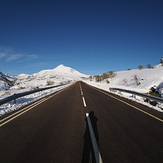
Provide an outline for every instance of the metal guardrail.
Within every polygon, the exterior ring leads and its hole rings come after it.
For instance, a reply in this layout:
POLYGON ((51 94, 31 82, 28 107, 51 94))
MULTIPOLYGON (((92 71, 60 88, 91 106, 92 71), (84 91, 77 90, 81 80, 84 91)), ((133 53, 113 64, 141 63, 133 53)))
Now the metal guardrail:
POLYGON ((53 88, 58 87, 65 85, 67 84, 61 84, 63 85, 58 85, 50 87, 43 88, 37 89, 31 91, 27 91, 22 93, 15 94, 13 95, 0 100, 0 105, 2 105, 13 100, 16 100, 18 98, 31 94, 41 91, 42 91, 53 88))
POLYGON ((109 88, 111 92, 112 91, 117 91, 124 92, 135 95, 146 98, 147 99, 148 99, 159 102, 159 103, 163 103, 163 98, 153 96, 141 93, 129 90, 122 89, 118 88, 109 88))

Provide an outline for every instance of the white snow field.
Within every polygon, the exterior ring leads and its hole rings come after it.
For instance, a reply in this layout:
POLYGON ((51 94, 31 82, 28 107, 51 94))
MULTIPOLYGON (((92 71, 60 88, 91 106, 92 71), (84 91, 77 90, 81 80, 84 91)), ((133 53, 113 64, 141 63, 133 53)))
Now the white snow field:
MULTIPOLYGON (((20 98, 16 100, 16 104, 13 104, 13 101, 0 106, 0 116, 4 114, 20 108, 25 105, 36 100, 61 89, 77 81, 82 81, 86 83, 104 90, 109 91, 109 88, 121 88, 136 91, 142 93, 148 93, 151 87, 155 87, 163 98, 163 68, 162 64, 159 64, 154 67, 150 69, 143 69, 141 70, 137 69, 122 71, 115 72, 116 76, 112 78, 108 78, 109 84, 105 81, 100 82, 96 82, 95 79, 90 80, 89 75, 82 74, 79 72, 69 67, 63 65, 59 65, 59 66, 51 70, 44 70, 39 72, 32 75, 22 74, 18 75, 13 79, 17 78, 17 79, 13 86, 8 89, 5 89, 4 82, 0 80, 0 99, 10 96, 16 93, 19 93, 39 88, 43 88, 48 86, 52 86, 69 83, 67 85, 39 92, 20 98)), ((136 98, 129 94, 125 93, 115 92, 117 94, 124 97, 137 102, 141 103, 159 111, 163 113, 163 103, 156 106, 153 106, 145 102, 143 98, 136 96, 136 98)))

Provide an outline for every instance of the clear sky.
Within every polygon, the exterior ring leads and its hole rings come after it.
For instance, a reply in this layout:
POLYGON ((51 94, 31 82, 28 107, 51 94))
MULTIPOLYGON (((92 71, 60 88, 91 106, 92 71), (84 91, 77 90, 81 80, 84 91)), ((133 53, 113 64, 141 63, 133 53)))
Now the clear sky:
POLYGON ((153 66, 159 63, 162 56, 163 58, 163 0, 0 0, 0 71, 13 75, 22 74, 20 73, 32 74, 47 69, 52 69, 61 64, 75 69, 82 73, 90 75, 95 75, 110 71, 117 71, 136 68, 140 65, 146 67, 147 63, 153 66))

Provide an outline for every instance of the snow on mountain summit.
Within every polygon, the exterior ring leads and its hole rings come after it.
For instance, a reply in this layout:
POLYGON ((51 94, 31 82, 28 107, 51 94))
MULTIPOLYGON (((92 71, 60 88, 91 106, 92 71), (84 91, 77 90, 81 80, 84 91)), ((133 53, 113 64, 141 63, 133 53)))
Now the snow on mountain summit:
POLYGON ((53 69, 54 71, 58 72, 62 72, 67 73, 75 71, 77 72, 77 71, 69 67, 65 66, 61 64, 62 65, 60 65, 53 69))
POLYGON ((12 88, 17 88, 21 87, 25 88, 34 87, 44 87, 48 85, 55 85, 63 83, 67 83, 75 81, 82 80, 83 78, 87 78, 90 76, 81 73, 69 67, 62 65, 60 65, 53 69, 43 70, 37 73, 30 75, 23 74, 17 75, 18 81, 17 80, 18 85, 16 87, 16 85, 12 88))
POLYGON ((60 65, 53 69, 56 70, 63 70, 67 67, 65 65, 61 64, 60 65))
POLYGON ((37 73, 33 74, 35 76, 39 77, 44 76, 48 76, 46 77, 51 76, 55 76, 53 75, 58 76, 59 76, 71 78, 76 80, 80 80, 80 78, 85 77, 89 77, 89 75, 86 75, 81 73, 76 70, 69 67, 62 65, 57 66, 56 68, 47 70, 43 70, 37 73))
POLYGON ((74 69, 71 68, 63 65, 62 64, 58 66, 54 69, 52 69, 56 72, 66 74, 68 75, 68 73, 71 77, 72 75, 75 76, 84 77, 88 77, 88 75, 83 74, 74 69))

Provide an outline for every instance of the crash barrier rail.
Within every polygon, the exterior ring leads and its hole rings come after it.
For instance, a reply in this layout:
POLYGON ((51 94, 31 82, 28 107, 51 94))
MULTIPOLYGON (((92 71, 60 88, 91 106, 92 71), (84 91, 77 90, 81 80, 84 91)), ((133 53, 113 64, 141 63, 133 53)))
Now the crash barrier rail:
POLYGON ((61 84, 63 85, 58 85, 50 87, 43 88, 32 90, 33 91, 28 91, 16 94, 13 95, 0 100, 0 105, 2 105, 13 100, 16 100, 18 98, 31 94, 42 91, 49 89, 56 88, 54 87, 59 87, 67 84, 61 84))
POLYGON ((163 103, 163 98, 157 97, 154 96, 141 93, 129 90, 122 89, 118 88, 109 88, 111 92, 112 91, 116 91, 125 92, 130 94, 139 96, 150 100, 156 101, 160 103, 163 103))

